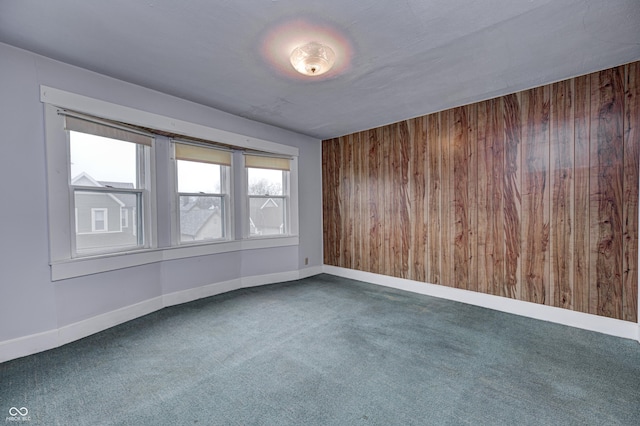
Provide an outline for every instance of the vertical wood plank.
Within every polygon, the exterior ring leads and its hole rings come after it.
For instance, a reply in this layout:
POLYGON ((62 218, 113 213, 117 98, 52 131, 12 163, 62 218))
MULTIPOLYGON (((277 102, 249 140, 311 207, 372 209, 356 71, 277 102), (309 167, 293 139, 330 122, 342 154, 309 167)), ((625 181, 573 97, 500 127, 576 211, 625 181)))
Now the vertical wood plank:
POLYGON ((405 121, 407 129, 408 139, 412 154, 408 159, 408 172, 407 189, 409 209, 408 210, 408 222, 406 226, 410 229, 410 235, 408 255, 408 264, 407 279, 413 280, 421 266, 416 261, 415 244, 419 230, 419 221, 416 215, 415 196, 416 185, 415 174, 416 169, 415 158, 418 155, 416 151, 418 148, 414 143, 415 119, 410 119, 405 121))
POLYGON ((640 124, 640 61, 625 66, 624 128, 624 191, 623 200, 625 204, 623 220, 623 311, 622 320, 638 322, 638 201, 639 185, 638 178, 639 174, 640 124))
POLYGON ((396 199, 395 194, 397 190, 396 185, 395 175, 397 159, 395 142, 396 142, 394 125, 392 124, 384 127, 384 139, 387 152, 385 156, 387 163, 385 186, 385 237, 388 242, 388 252, 385 261, 386 274, 390 276, 396 276, 397 246, 396 247, 395 228, 396 222, 395 218, 396 212, 396 199))
POLYGON ((352 260, 352 268, 358 270, 362 270, 362 243, 361 232, 363 221, 363 217, 361 209, 361 187, 362 183, 360 177, 360 170, 362 166, 359 136, 359 133, 348 136, 351 140, 352 176, 353 194, 351 199, 352 205, 351 211, 353 227, 353 240, 352 245, 353 249, 352 260))
POLYGON ((383 245, 384 253, 384 258, 383 274, 391 276, 394 276, 393 262, 394 262, 393 256, 394 250, 392 246, 393 242, 392 234, 393 218, 393 176, 392 172, 393 162, 393 145, 391 134, 391 126, 386 126, 381 129, 383 145, 384 149, 383 154, 383 177, 384 189, 382 197, 382 201, 384 206, 384 220, 383 229, 384 241, 383 245))
POLYGON ((491 207, 492 180, 490 178, 493 167, 493 158, 490 133, 491 100, 477 103, 477 222, 477 286, 476 290, 482 293, 491 293, 493 273, 493 248, 491 236, 492 232, 491 207))
POLYGON ((427 118, 428 182, 427 188, 428 194, 428 238, 430 250, 428 253, 429 259, 428 261, 429 269, 427 277, 428 281, 433 284, 442 284, 441 271, 442 243, 441 236, 442 228, 441 215, 442 193, 441 170, 442 136, 440 132, 440 114, 430 114, 427 118))
POLYGON ((507 241, 506 210, 505 179, 507 162, 505 146, 506 146, 506 122, 502 112, 505 108, 503 98, 491 101, 490 131, 493 160, 492 158, 493 168, 490 178, 492 182, 491 189, 491 216, 493 220, 491 227, 492 251, 494 260, 493 275, 493 289, 490 294, 507 296, 506 273, 507 241))
POLYGON ((369 139, 366 132, 358 132, 359 142, 359 161, 361 162, 360 173, 360 195, 361 211, 360 215, 361 227, 361 270, 366 271, 370 271, 370 248, 371 240, 369 232, 370 228, 370 218, 369 185, 368 173, 369 167, 369 139))
POLYGON ((351 212, 352 206, 352 190, 353 186, 352 171, 352 139, 349 137, 344 137, 340 145, 341 151, 341 156, 340 173, 341 179, 340 184, 342 189, 341 194, 340 213, 343 220, 343 226, 341 238, 341 253, 340 262, 343 268, 352 268, 353 221, 351 212))
MULTIPOLYGON (((369 233, 371 242, 369 246, 370 268, 370 272, 377 273, 382 273, 380 260, 382 256, 381 222, 383 222, 381 208, 381 192, 380 188, 381 184, 380 172, 381 160, 379 147, 380 143, 377 130, 373 129, 366 132, 369 140, 369 153, 368 151, 369 163, 368 175, 369 181, 369 204, 370 218, 369 233)), ((333 219, 339 221, 340 218, 333 219)))
POLYGON ((441 284, 448 286, 454 286, 455 280, 453 270, 454 255, 453 253, 454 243, 453 239, 455 230, 453 221, 455 216, 453 209, 453 179, 454 177, 452 159, 453 159, 453 151, 450 136, 450 130, 453 119, 453 111, 449 110, 438 113, 440 120, 441 154, 441 182, 442 186, 440 206, 441 222, 441 284))
POLYGON ((357 149, 357 144, 355 143, 356 135, 354 134, 348 136, 349 144, 349 162, 348 173, 350 184, 350 193, 348 206, 349 212, 348 228, 351 230, 348 236, 349 248, 349 253, 350 269, 357 269, 357 256, 358 242, 356 237, 359 223, 358 210, 358 187, 359 183, 357 177, 358 162, 356 161, 357 149))
POLYGON ((341 176, 342 176, 341 168, 342 160, 341 161, 342 153, 341 148, 342 138, 336 139, 336 143, 332 147, 334 153, 332 157, 333 165, 332 169, 334 174, 333 178, 334 182, 334 189, 336 198, 335 201, 335 212, 341 219, 338 226, 336 226, 336 231, 340 231, 335 236, 336 239, 334 245, 335 253, 333 253, 335 264, 342 267, 344 265, 341 263, 342 255, 342 238, 344 222, 342 219, 342 214, 344 199, 341 176))
POLYGON ((453 287, 467 289, 469 280, 469 273, 468 250, 470 243, 468 238, 469 234, 468 223, 469 206, 468 195, 469 150, 468 131, 468 112, 466 107, 453 108, 453 119, 451 137, 453 172, 452 198, 453 206, 453 266, 453 287))
POLYGON ((398 123, 397 128, 397 153, 399 162, 397 168, 398 191, 396 193, 398 197, 397 202, 398 214, 395 220, 398 226, 398 235, 400 246, 400 256, 397 263, 399 270, 397 274, 400 278, 409 278, 410 253, 413 228, 410 221, 409 174, 409 168, 411 153, 411 148, 408 121, 403 121, 398 123))
POLYGON ((468 162, 469 166, 468 173, 468 206, 467 223, 469 247, 468 248, 468 265, 469 269, 467 290, 477 291, 478 287, 478 235, 477 231, 478 227, 478 155, 477 132, 477 104, 465 106, 468 111, 467 143, 469 144, 468 153, 469 157, 468 162))
POLYGON ((411 140, 410 144, 413 148, 413 155, 410 156, 410 164, 411 178, 409 182, 411 190, 410 202, 411 208, 411 221, 413 224, 413 230, 411 250, 411 259, 410 278, 417 281, 425 282, 428 268, 426 252, 429 248, 427 242, 427 214, 425 209, 426 199, 426 178, 425 174, 427 158, 426 131, 426 117, 420 117, 410 121, 410 131, 411 140))
POLYGON ((522 222, 522 299, 535 303, 548 304, 549 284, 548 252, 549 232, 549 190, 548 186, 549 152, 549 85, 522 92, 521 103, 523 122, 522 165, 522 208, 521 212, 522 222))
POLYGON ((599 315, 621 319, 622 309, 622 257, 623 247, 622 242, 623 178, 623 78, 619 67, 594 74, 591 80, 591 176, 590 183, 591 197, 590 210, 591 232, 591 279, 596 281, 596 291, 591 293, 590 310, 599 315))
POLYGON ((390 268, 391 272, 390 275, 396 277, 400 277, 402 249, 401 232, 399 220, 399 214, 401 198, 399 194, 401 185, 399 176, 401 164, 398 140, 398 135, 397 131, 398 123, 388 125, 389 131, 391 165, 390 170, 390 181, 391 185, 388 197, 391 201, 389 207, 390 214, 388 223, 390 234, 390 242, 392 250, 390 268))
POLYGON ((416 132, 416 137, 421 147, 423 157, 420 162, 422 169, 421 178, 422 176, 422 214, 423 220, 422 231, 420 238, 424 245, 421 255, 424 260, 424 276, 422 281, 429 282, 429 272, 431 268, 430 263, 430 254, 433 248, 430 244, 429 235, 430 231, 429 226, 430 221, 428 200, 429 194, 429 167, 430 161, 428 145, 428 131, 429 125, 427 116, 418 117, 418 125, 419 131, 416 132))
POLYGON ((361 266, 361 271, 370 271, 370 243, 371 241, 369 232, 370 226, 370 205, 368 197, 369 193, 369 182, 368 178, 369 162, 369 141, 367 132, 358 132, 359 155, 360 169, 359 168, 360 189, 360 214, 361 266))
POLYGON ((520 294, 519 288, 520 252, 521 241, 520 216, 520 206, 521 202, 520 191, 520 180, 519 175, 521 130, 522 130, 519 98, 518 94, 503 96, 503 108, 505 132, 504 151, 503 189, 505 241, 505 269, 504 290, 500 293, 511 298, 518 298, 520 294))
POLYGON ((330 246, 334 241, 330 231, 331 226, 336 222, 332 223, 324 219, 328 217, 331 213, 331 204, 333 201, 330 196, 331 187, 329 182, 330 176, 329 161, 329 157, 333 151, 330 147, 331 140, 324 140, 322 143, 322 201, 323 223, 323 263, 327 265, 333 265, 330 258, 330 246))
POLYGON ((590 134, 590 94, 591 90, 590 75, 574 78, 575 103, 574 110, 574 192, 575 196, 574 201, 575 240, 574 245, 574 309, 581 312, 589 313, 589 297, 591 286, 589 262, 590 252, 590 221, 589 217, 590 205, 590 146, 589 142, 590 134))
POLYGON ((572 309, 574 296, 573 288, 574 282, 574 267, 573 262, 574 248, 573 209, 574 192, 573 172, 574 154, 574 122, 572 101, 573 93, 573 80, 562 81, 551 86, 552 97, 551 108, 551 142, 550 161, 552 197, 551 232, 551 242, 549 252, 552 263, 550 282, 550 289, 551 305, 567 309, 572 309))
MULTIPOLYGON (((339 139, 334 145, 335 153, 333 160, 335 173, 334 177, 335 183, 335 194, 337 198, 336 207, 336 213, 341 219, 346 209, 346 205, 344 193, 344 189, 342 183, 342 148, 343 140, 339 139)), ((345 242, 343 238, 344 222, 342 219, 336 229, 336 238, 334 258, 337 265, 344 267, 344 263, 342 262, 343 254, 343 247, 345 246, 345 242)))

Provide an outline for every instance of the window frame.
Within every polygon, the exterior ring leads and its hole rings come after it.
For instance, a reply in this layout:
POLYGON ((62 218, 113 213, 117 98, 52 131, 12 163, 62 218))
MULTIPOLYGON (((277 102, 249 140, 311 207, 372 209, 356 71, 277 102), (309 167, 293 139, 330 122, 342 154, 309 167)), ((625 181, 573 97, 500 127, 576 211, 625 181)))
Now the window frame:
POLYGON ((121 207, 120 210, 120 230, 126 229, 129 228, 129 222, 128 211, 126 207, 121 207))
MULTIPOLYGON (((283 173, 283 195, 279 196, 249 195, 248 186, 248 178, 249 168, 254 168, 246 165, 245 159, 245 155, 242 156, 243 160, 243 178, 242 182, 243 190, 242 195, 243 201, 243 238, 252 240, 285 238, 298 236, 298 198, 297 173, 298 169, 297 165, 298 161, 297 157, 293 157, 278 155, 271 155, 263 153, 249 152, 248 155, 278 158, 285 158, 289 160, 289 171, 281 170, 283 173), (250 212, 250 202, 251 198, 281 198, 285 201, 284 214, 284 218, 286 230, 283 234, 251 235, 250 212)), ((267 169, 270 170, 279 170, 277 169, 267 169)))
MULTIPOLYGON (((70 131, 65 129, 65 117, 61 113, 66 106, 55 105, 45 102, 45 138, 46 146, 48 202, 50 261, 52 268, 52 277, 56 276, 53 272, 53 265, 60 263, 70 262, 103 256, 110 256, 154 249, 155 234, 151 212, 155 205, 155 194, 150 185, 155 181, 153 146, 138 147, 138 157, 139 167, 145 168, 138 173, 137 188, 133 190, 124 188, 109 188, 75 185, 71 182, 70 164, 71 160, 70 143, 70 131), (77 227, 77 211, 74 198, 76 191, 128 193, 141 193, 142 200, 141 205, 142 213, 137 208, 138 224, 142 220, 141 230, 145 239, 144 244, 137 247, 114 250, 110 248, 91 250, 81 253, 76 251, 76 234, 82 234, 77 227), (55 222, 59 226, 52 226, 55 222)), ((82 271, 69 276, 76 276, 86 275, 82 271)), ((99 231, 100 234, 110 232, 107 224, 107 231, 99 231)), ((91 227, 93 233, 94 225, 92 216, 91 227)))
POLYGON ((202 245, 230 241, 234 239, 233 229, 234 225, 232 186, 233 182, 233 156, 231 151, 218 147, 212 144, 198 143, 176 139, 171 139, 171 157, 173 181, 173 193, 172 222, 174 231, 172 237, 172 243, 174 246, 195 245, 202 245), (198 162, 195 160, 178 159, 176 153, 176 144, 189 145, 200 148, 222 151, 229 151, 230 157, 230 165, 217 164, 220 166, 220 193, 190 192, 179 192, 178 161, 187 161, 198 162), (201 240, 183 241, 181 237, 182 233, 180 217, 180 196, 190 196, 217 197, 221 199, 222 238, 209 238, 201 240))
POLYGON ((91 233, 104 233, 109 232, 108 221, 108 208, 101 207, 99 208, 91 207, 91 233), (103 215, 102 223, 103 221, 103 229, 97 229, 96 224, 96 214, 102 211, 103 215))
MULTIPOLYGON (((148 170, 152 170, 151 161, 153 157, 153 142, 148 146, 138 143, 127 141, 125 142, 135 144, 136 179, 135 188, 122 188, 106 186, 86 186, 74 184, 71 174, 71 132, 85 133, 77 130, 64 130, 65 134, 67 157, 66 171, 68 175, 69 195, 70 208, 76 212, 74 216, 76 238, 72 238, 71 245, 71 258, 82 258, 90 256, 105 255, 117 253, 124 253, 151 248, 152 243, 148 236, 151 235, 152 223, 153 219, 150 210, 150 199, 155 192, 152 186, 153 181, 148 174, 148 170), (80 192, 109 195, 117 201, 117 194, 127 194, 134 195, 138 201, 136 203, 136 212, 139 216, 136 222, 136 231, 132 234, 138 238, 135 246, 119 247, 113 247, 109 246, 89 249, 77 250, 77 236, 85 233, 78 232, 78 220, 76 202, 76 194, 80 192), (143 225, 138 229, 139 222, 143 225)), ((117 230, 110 230, 109 223, 108 208, 105 208, 105 230, 96 231, 93 208, 91 208, 91 234, 113 233, 122 232, 122 221, 121 216, 117 230)), ((74 118, 74 114, 68 115, 62 108, 56 108, 56 114, 62 117, 63 122, 69 116, 74 118)), ((107 137, 106 139, 121 140, 121 139, 107 137)))
MULTIPOLYGON (((249 184, 249 171, 253 167, 245 167, 245 172, 247 176, 246 180, 247 184, 247 195, 246 200, 249 213, 247 218, 249 221, 249 231, 248 238, 271 238, 290 235, 290 218, 289 183, 290 171, 280 170, 282 177, 282 195, 272 195, 268 194, 260 195, 255 195, 249 194, 248 186, 249 184), (270 199, 281 199, 283 203, 283 222, 284 230, 279 234, 251 234, 251 199, 262 199, 266 202, 270 199)), ((263 169, 264 170, 279 170, 277 169, 263 169)))

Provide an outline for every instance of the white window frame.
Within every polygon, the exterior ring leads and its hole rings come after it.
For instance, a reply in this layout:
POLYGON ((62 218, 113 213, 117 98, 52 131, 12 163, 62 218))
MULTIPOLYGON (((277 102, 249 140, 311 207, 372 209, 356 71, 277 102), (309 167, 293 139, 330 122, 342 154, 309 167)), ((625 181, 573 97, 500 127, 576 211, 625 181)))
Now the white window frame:
MULTIPOLYGON (((262 238, 269 237, 286 236, 290 235, 290 222, 289 218, 290 214, 289 209, 290 209, 289 182, 290 171, 280 170, 282 177, 283 191, 282 195, 273 195, 269 194, 257 195, 252 195, 248 193, 248 176, 250 167, 245 167, 245 172, 247 176, 246 183, 247 181, 247 192, 246 201, 249 214, 246 219, 249 220, 249 231, 248 238, 262 238), (266 202, 270 199, 280 199, 283 203, 283 221, 284 228, 282 234, 269 234, 263 235, 257 234, 251 234, 251 226, 250 207, 252 199, 260 199, 266 202)), ((276 169, 268 169, 272 171, 276 169)))
POLYGON ((221 165, 220 177, 221 189, 221 193, 206 193, 202 192, 196 193, 178 192, 178 185, 177 160, 175 150, 176 144, 194 145, 201 148, 222 150, 220 148, 203 144, 180 140, 171 140, 172 156, 171 160, 172 164, 173 183, 175 188, 174 193, 172 212, 172 220, 174 232, 172 236, 172 242, 174 246, 187 245, 208 244, 233 240, 234 214, 232 190, 233 186, 233 155, 231 155, 230 166, 221 165), (221 198, 222 207, 223 237, 216 239, 209 239, 193 241, 181 241, 180 206, 180 196, 200 196, 217 197, 221 198))
MULTIPOLYGON (((74 108, 74 102, 62 102, 50 103, 44 101, 44 87, 41 87, 41 99, 45 104, 45 134, 47 165, 49 232, 50 260, 53 280, 85 275, 108 270, 118 269, 118 263, 111 265, 96 260, 136 252, 142 252, 154 248, 155 232, 153 227, 151 213, 155 207, 155 192, 150 190, 151 183, 155 181, 153 148, 146 147, 142 151, 145 158, 141 161, 145 164, 144 181, 140 185, 143 190, 142 220, 145 243, 142 247, 135 247, 125 251, 99 250, 78 255, 76 251, 77 215, 74 200, 74 190, 82 190, 82 187, 72 185, 70 181, 70 149, 69 132, 65 130, 64 115, 60 114, 61 109, 68 108, 88 114, 98 116, 92 108, 80 109, 74 108)), ((129 192, 125 189, 109 188, 104 191, 129 192)), ((104 188, 86 187, 90 191, 98 191, 104 188)), ((93 216, 91 222, 93 232, 95 229, 93 216)), ((68 92, 61 92, 63 101, 68 92)))
POLYGON ((129 227, 128 212, 127 208, 121 206, 120 211, 120 228, 121 232, 124 229, 129 227))
POLYGON ((244 219, 243 228, 243 237, 252 240, 286 238, 298 235, 298 180, 297 176, 298 168, 298 161, 297 157, 290 157, 290 171, 283 171, 283 195, 273 196, 268 197, 248 194, 248 167, 243 163, 243 180, 242 184, 243 190, 243 215, 244 219), (284 212, 284 218, 286 230, 283 234, 257 235, 251 235, 250 228, 250 198, 278 198, 283 199, 285 203, 284 212))
POLYGON ((105 233, 109 231, 108 220, 108 208, 95 208, 91 207, 91 225, 92 233, 105 233), (103 213, 103 219, 104 225, 103 229, 98 229, 96 225, 96 215, 99 211, 103 213))
MULTIPOLYGON (((147 249, 151 247, 151 240, 147 237, 150 233, 152 218, 149 200, 152 194, 156 194, 152 189, 152 180, 148 173, 151 164, 153 146, 145 146, 136 142, 136 183, 135 188, 116 188, 96 186, 85 186, 74 184, 69 173, 71 161, 70 156, 70 145, 71 131, 65 131, 66 150, 68 160, 65 169, 68 175, 69 189, 69 202, 75 210, 75 198, 77 192, 99 193, 106 194, 122 207, 122 203, 113 194, 131 194, 141 201, 140 206, 143 212, 142 221, 142 235, 137 246, 124 248, 100 247, 94 249, 78 250, 76 237, 71 240, 71 257, 76 258, 117 253, 126 253, 137 250, 147 249)), ((105 230, 97 230, 95 226, 95 214, 92 207, 91 214, 91 234, 122 232, 122 226, 121 221, 118 225, 117 230, 110 230, 108 222, 108 208, 105 214, 106 219, 105 230)), ((65 121, 68 114, 63 110, 57 107, 54 112, 65 121)), ((76 214, 76 235, 86 234, 77 232, 77 216, 76 214)), ((133 235, 138 236, 137 232, 133 235)))
POLYGON ((46 147, 49 235, 51 278, 54 281, 157 262, 236 251, 291 246, 298 245, 297 166, 298 148, 266 140, 213 128, 190 122, 92 98, 42 85, 40 89, 40 100, 45 106, 45 141, 46 147), (162 204, 162 209, 171 210, 171 214, 156 214, 158 201, 157 190, 165 188, 167 196, 163 198, 171 205, 175 197, 170 195, 175 193, 174 182, 169 175, 171 166, 169 143, 162 145, 162 138, 158 138, 149 152, 149 170, 145 170, 145 177, 157 186, 147 194, 142 213, 149 216, 144 231, 148 246, 142 249, 77 258, 72 257, 71 241, 75 230, 75 221, 70 195, 68 177, 69 151, 61 148, 65 146, 66 133, 63 129, 62 117, 57 114, 58 107, 97 117, 201 140, 207 140, 244 149, 291 157, 290 186, 290 235, 258 239, 248 239, 248 220, 243 220, 249 214, 242 203, 244 187, 241 156, 234 153, 234 160, 238 159, 236 171, 232 172, 231 193, 237 199, 233 203, 235 207, 235 239, 207 244, 176 246, 169 235, 166 243, 158 244, 158 228, 174 230, 170 215, 174 214, 174 206, 162 204), (159 176, 156 177, 156 161, 161 161, 167 155, 159 176))

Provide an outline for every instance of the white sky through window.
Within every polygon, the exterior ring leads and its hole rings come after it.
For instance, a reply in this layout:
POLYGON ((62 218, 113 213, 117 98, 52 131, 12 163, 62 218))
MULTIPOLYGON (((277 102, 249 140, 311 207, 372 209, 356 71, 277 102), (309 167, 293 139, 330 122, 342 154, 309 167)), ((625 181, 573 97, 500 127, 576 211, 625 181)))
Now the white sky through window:
POLYGON ((277 170, 254 168, 248 168, 248 187, 250 195, 283 195, 283 173, 281 170, 277 170))
POLYGON ((137 144, 78 132, 70 131, 70 140, 71 180, 83 172, 87 174, 97 181, 104 181, 136 184, 136 171, 137 167, 136 154, 137 144))
POLYGON ((202 192, 207 193, 221 193, 220 170, 219 165, 189 161, 177 160, 178 182, 178 191, 196 193, 202 192))

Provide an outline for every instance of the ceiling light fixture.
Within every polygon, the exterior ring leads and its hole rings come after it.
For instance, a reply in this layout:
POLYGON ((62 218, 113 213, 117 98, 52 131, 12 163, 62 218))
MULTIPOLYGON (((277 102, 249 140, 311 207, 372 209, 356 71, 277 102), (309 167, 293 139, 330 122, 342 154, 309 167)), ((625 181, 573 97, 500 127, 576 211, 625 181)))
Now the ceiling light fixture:
POLYGON ((291 63, 296 70, 303 75, 312 76, 317 76, 325 73, 331 69, 335 61, 335 53, 330 47, 316 42, 312 42, 296 48, 292 51, 290 58, 291 63))

